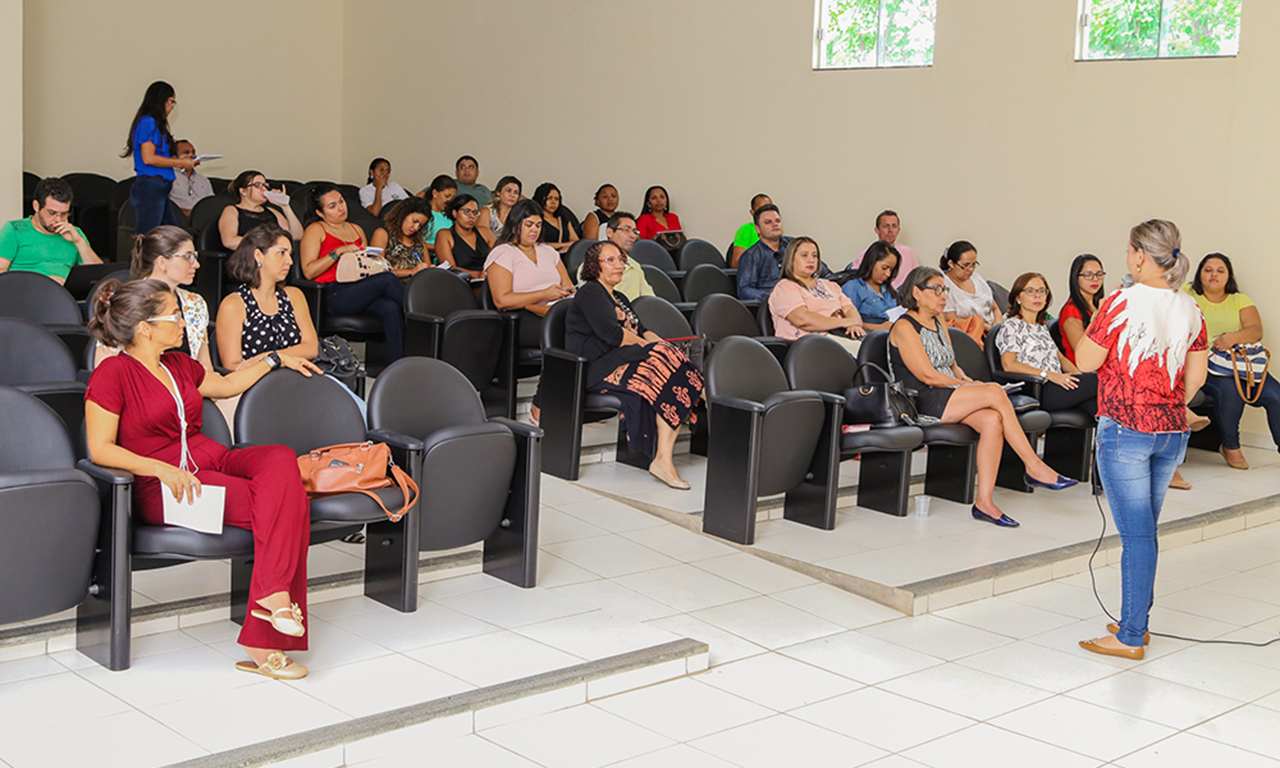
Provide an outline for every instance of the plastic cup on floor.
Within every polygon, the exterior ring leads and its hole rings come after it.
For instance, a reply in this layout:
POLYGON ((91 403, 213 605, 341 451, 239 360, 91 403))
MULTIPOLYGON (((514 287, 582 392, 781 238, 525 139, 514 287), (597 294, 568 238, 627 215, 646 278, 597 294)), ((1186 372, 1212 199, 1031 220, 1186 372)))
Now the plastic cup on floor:
POLYGON ((931 497, 923 494, 915 497, 915 514, 917 518, 927 518, 929 513, 931 497))

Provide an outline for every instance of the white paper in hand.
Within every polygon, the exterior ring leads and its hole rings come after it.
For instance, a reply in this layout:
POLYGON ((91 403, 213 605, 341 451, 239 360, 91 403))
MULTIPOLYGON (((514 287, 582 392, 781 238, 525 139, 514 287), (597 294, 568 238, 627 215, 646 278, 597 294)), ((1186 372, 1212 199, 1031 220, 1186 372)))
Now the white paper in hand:
POLYGON ((202 162, 206 162, 212 160, 222 159, 225 156, 221 154, 202 154, 193 159, 197 161, 202 162))
POLYGON ((225 502, 225 487, 203 485, 201 495, 192 502, 176 500, 170 488, 162 487, 164 521, 166 525, 172 525, 212 534, 221 534, 223 530, 223 518, 225 502))

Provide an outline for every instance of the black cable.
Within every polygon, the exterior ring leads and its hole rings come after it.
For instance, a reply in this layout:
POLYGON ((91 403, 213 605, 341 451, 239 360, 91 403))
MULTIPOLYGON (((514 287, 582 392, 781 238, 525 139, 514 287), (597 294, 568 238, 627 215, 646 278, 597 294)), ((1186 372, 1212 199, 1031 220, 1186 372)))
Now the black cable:
MULTIPOLYGON (((1102 507, 1100 494, 1095 494, 1095 499, 1102 521, 1102 529, 1094 550, 1089 559, 1088 566, 1094 596, 1104 613, 1114 622, 1118 624, 1119 620, 1110 613, 1098 592, 1093 566, 1094 558, 1100 550, 1107 528, 1106 514, 1102 507)), ((1253 642, 1234 640, 1208 639, 1190 638, 1172 634, 1150 631, 1150 636, 1175 639, 1198 644, 1210 644, 1233 645, 1261 648, 1269 646, 1280 641, 1280 636, 1265 642, 1253 642)))

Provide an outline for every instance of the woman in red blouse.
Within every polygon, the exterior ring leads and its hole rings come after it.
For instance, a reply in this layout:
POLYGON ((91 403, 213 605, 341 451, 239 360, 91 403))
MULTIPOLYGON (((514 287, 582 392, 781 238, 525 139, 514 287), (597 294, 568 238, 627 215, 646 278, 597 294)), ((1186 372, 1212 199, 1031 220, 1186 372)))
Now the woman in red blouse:
POLYGON ((1152 219, 1131 229, 1127 258, 1127 285, 1105 298, 1076 348, 1076 362, 1081 371, 1098 371, 1098 407, 1097 465, 1122 545, 1122 601, 1120 622, 1108 626, 1109 635, 1080 643, 1084 649, 1101 654, 1142 660, 1147 640, 1158 547, 1157 525, 1166 490, 1185 453, 1189 434, 1185 405, 1205 381, 1207 370, 1207 335, 1203 317, 1193 298, 1180 290, 1190 265, 1187 255, 1181 253, 1180 232, 1172 222, 1152 219))
POLYGON ((257 604, 238 637, 253 661, 237 663, 236 668, 283 680, 305 677, 307 668, 287 658, 285 650, 307 650, 304 619, 306 600, 306 561, 310 535, 308 503, 293 451, 283 446, 260 446, 232 451, 202 434, 202 398, 226 398, 239 395, 268 372, 282 365, 308 376, 320 371, 307 360, 273 352, 253 365, 224 376, 206 370, 190 356, 173 350, 183 341, 184 321, 172 289, 163 281, 146 279, 123 285, 110 280, 99 293, 99 304, 89 328, 100 343, 124 349, 123 353, 103 361, 91 376, 86 394, 85 424, 89 454, 94 463, 134 473, 134 513, 150 525, 164 525, 164 492, 181 501, 201 495, 202 483, 225 488, 224 523, 254 531, 255 560, 249 594, 250 605, 257 604))
POLYGON ((649 239, 654 239, 657 234, 666 231, 681 231, 682 227, 678 216, 669 210, 670 203, 668 194, 664 187, 655 185, 646 190, 642 211, 636 223, 642 238, 649 239))

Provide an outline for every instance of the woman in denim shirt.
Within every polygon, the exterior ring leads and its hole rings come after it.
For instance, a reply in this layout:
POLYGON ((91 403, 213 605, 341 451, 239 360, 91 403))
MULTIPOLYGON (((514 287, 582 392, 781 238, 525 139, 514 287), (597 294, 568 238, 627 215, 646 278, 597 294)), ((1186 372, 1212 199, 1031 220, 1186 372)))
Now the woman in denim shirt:
POLYGON ((891 283, 897 276, 901 262, 900 254, 894 246, 884 241, 879 241, 868 247, 853 279, 843 286, 843 292, 849 297, 862 317, 864 327, 868 330, 888 330, 890 326, 888 311, 899 305, 891 283))

